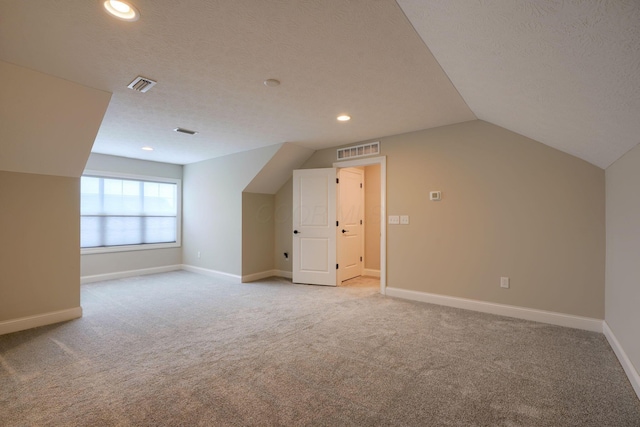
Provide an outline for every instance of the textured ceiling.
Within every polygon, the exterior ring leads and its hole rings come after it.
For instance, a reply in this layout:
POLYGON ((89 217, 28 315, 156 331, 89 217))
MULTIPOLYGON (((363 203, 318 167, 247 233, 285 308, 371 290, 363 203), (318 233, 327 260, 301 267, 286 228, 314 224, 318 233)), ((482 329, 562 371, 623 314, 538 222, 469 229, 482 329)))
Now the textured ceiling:
POLYGON ((464 99, 478 118, 506 128, 576 156, 604 168, 640 142, 640 0, 545 1, 541 0, 397 0, 406 15, 430 49, 464 99))
POLYGON ((143 15, 137 23, 127 23, 110 18, 102 9, 100 0, 0 0, 0 59, 93 88, 114 93, 94 145, 93 152, 183 164, 285 142, 316 149, 480 118, 537 140, 605 168, 640 141, 640 0, 447 0, 215 0, 134 0, 143 15), (139 74, 160 82, 144 95, 125 88, 139 74), (172 132, 178 126, 200 131, 192 137, 172 132), (283 84, 275 89, 263 86, 263 79, 278 78, 283 84), (339 124, 334 118, 341 113, 351 113, 353 121, 339 124), (139 150, 146 144, 156 148, 152 153, 139 150))
POLYGON ((287 142, 314 149, 476 119, 394 0, 155 0, 133 0, 141 12, 141 19, 134 23, 118 21, 105 14, 99 0, 0 0, 0 59, 87 86, 114 93, 94 145, 93 152, 183 164, 246 150, 287 142), (125 88, 137 74, 159 81, 157 85, 144 95, 125 88), (172 131, 176 126, 200 131, 197 136, 186 136, 172 131), (281 86, 271 89, 261 83, 269 77, 281 80, 281 86), (334 118, 343 112, 352 115, 353 121, 339 124, 334 118), (149 153, 139 149, 148 144, 156 149, 149 153))

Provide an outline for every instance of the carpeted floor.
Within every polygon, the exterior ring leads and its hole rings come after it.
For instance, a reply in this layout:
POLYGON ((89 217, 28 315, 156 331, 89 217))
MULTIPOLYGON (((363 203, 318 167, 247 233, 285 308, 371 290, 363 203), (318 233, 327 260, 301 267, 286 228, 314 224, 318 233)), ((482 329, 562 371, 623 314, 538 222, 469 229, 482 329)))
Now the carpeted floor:
POLYGON ((296 285, 277 277, 246 285, 181 271, 91 284, 82 287, 83 318, 66 323, 0 336, 0 426, 265 426, 276 425, 369 426, 640 426, 640 403, 603 335, 595 333, 385 297, 363 282, 337 288, 296 285))

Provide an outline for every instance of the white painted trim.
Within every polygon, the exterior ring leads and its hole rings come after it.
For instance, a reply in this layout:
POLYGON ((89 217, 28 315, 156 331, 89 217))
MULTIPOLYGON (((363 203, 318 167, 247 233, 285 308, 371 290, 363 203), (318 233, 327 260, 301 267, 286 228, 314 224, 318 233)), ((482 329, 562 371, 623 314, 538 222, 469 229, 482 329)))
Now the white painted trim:
POLYGON ((577 316, 560 313, 514 306, 448 296, 388 287, 386 295, 401 298, 452 307, 487 313, 534 321, 567 327, 597 332, 603 332, 603 321, 599 319, 577 316))
POLYGON ((235 279, 240 280, 243 278, 239 275, 237 275, 225 272, 214 270, 188 265, 183 264, 182 267, 183 270, 197 273, 215 277, 224 276, 235 279))
POLYGON ((278 277, 289 278, 287 279, 292 279, 292 272, 290 271, 278 270, 274 270, 275 274, 274 275, 278 277))
POLYGON ((255 281, 270 277, 282 277, 292 279, 292 272, 274 269, 273 270, 269 270, 257 273, 247 275, 243 275, 241 279, 242 283, 246 283, 255 281))
POLYGON ((365 268, 363 271, 363 275, 365 276, 376 277, 380 278, 380 270, 370 269, 365 268))
POLYGON ((82 307, 76 307, 74 308, 51 312, 4 321, 0 322, 0 335, 16 332, 37 327, 58 323, 82 317, 82 307))
POLYGON ((380 293, 385 295, 387 290, 386 275, 387 262, 386 247, 387 237, 386 232, 387 228, 386 215, 387 171, 386 170, 386 156, 379 156, 377 157, 365 158, 354 160, 334 162, 332 166, 336 168, 366 166, 380 164, 380 213, 381 217, 380 232, 380 293))
POLYGON ((260 272, 247 275, 243 275, 240 282, 245 283, 255 281, 270 277, 277 276, 278 274, 278 270, 269 270, 261 272, 260 272))
POLYGON ((639 399, 640 399, 640 375, 629 358, 613 332, 605 320, 603 323, 603 332, 617 357, 639 399))
POLYGON ((172 265, 168 266, 164 266, 142 269, 124 271, 88 276, 81 276, 81 284, 84 284, 108 280, 111 280, 152 274, 174 271, 182 269, 182 265, 172 265))
POLYGON ((133 245, 112 246, 106 247, 81 248, 81 255, 83 256, 104 254, 108 253, 129 252, 147 250, 169 249, 182 247, 179 241, 172 243, 145 244, 133 245))

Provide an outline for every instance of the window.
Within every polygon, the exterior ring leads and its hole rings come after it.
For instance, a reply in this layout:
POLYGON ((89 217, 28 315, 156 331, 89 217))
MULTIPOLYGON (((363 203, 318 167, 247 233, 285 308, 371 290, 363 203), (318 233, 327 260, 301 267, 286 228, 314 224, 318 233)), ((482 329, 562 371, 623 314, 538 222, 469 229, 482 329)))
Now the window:
POLYGON ((82 253, 92 253, 148 249, 180 246, 180 180, 174 179, 133 176, 86 171, 81 180, 81 243, 82 253))

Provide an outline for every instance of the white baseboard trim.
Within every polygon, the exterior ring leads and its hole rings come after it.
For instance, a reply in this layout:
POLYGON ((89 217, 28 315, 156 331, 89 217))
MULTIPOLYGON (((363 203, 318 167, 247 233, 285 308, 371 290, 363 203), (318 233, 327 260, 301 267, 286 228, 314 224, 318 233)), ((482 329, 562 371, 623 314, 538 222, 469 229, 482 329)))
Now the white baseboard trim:
POLYGON ((172 265, 168 266, 164 266, 142 269, 124 271, 95 275, 81 277, 81 284, 84 284, 102 281, 109 280, 153 274, 174 271, 182 269, 182 265, 172 265))
POLYGON ((396 297, 452 307, 522 319, 579 329, 602 333, 603 329, 603 320, 547 311, 481 301, 422 292, 400 289, 398 288, 386 287, 386 296, 396 297))
POLYGON ((603 332, 624 370, 629 380, 639 399, 640 399, 640 375, 629 358, 605 320, 603 323, 603 332))
POLYGON ((275 274, 274 275, 278 277, 289 278, 287 279, 292 279, 292 272, 290 271, 278 270, 274 270, 275 274))
POLYGON ((242 283, 246 283, 255 281, 263 279, 269 277, 277 276, 277 270, 269 270, 261 272, 260 272, 247 275, 243 275, 241 279, 242 283))
POLYGON ((363 275, 366 276, 375 277, 379 278, 380 276, 380 270, 370 269, 365 269, 367 268, 363 269, 363 275))
POLYGON ((11 333, 33 328, 57 323, 82 317, 82 307, 76 307, 74 308, 51 312, 4 321, 0 322, 0 335, 11 333))
POLYGON ((279 270, 273 269, 275 270, 270 270, 262 272, 247 275, 243 275, 241 280, 243 284, 244 283, 251 282, 259 280, 270 277, 277 277, 292 278, 292 272, 285 271, 279 270))
POLYGON ((235 279, 240 280, 243 278, 239 275, 237 275, 225 272, 214 270, 184 264, 181 266, 183 270, 215 277, 224 276, 235 279))

